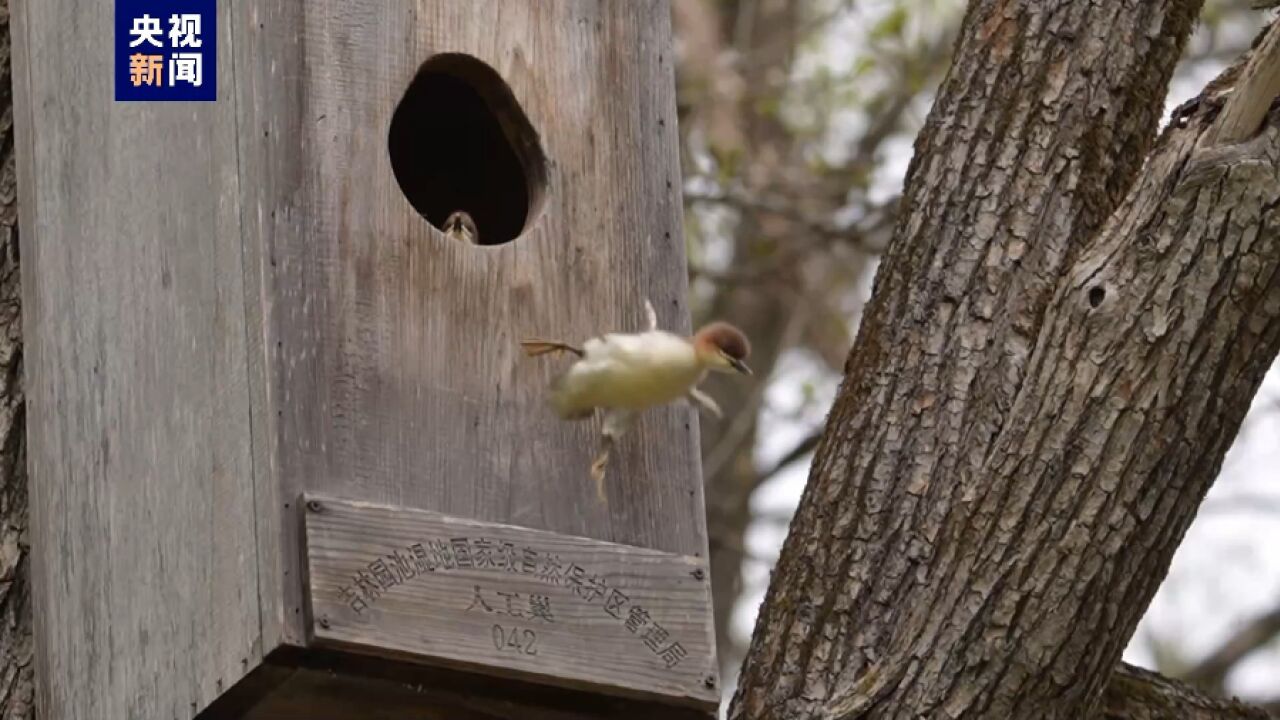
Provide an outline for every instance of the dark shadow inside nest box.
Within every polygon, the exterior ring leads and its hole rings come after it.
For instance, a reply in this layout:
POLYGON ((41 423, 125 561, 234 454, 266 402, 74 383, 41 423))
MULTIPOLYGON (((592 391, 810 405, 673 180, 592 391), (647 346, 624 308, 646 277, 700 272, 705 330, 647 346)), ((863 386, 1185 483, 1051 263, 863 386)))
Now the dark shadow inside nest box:
POLYGON ((461 210, 472 216, 482 245, 498 245, 512 241, 531 225, 541 206, 546 187, 547 163, 537 134, 505 81, 487 64, 465 54, 437 54, 422 65, 397 106, 391 120, 388 139, 390 159, 398 183, 413 207, 439 231, 451 213, 461 210))

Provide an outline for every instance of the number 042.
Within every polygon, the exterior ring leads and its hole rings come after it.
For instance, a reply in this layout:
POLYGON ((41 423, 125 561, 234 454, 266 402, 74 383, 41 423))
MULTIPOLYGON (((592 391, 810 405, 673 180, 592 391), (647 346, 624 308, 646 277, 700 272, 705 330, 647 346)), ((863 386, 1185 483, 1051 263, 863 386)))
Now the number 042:
POLYGON ((537 638, 536 634, 533 630, 518 628, 506 628, 495 623, 491 629, 492 640, 497 650, 520 653, 532 656, 537 654, 536 648, 537 638))

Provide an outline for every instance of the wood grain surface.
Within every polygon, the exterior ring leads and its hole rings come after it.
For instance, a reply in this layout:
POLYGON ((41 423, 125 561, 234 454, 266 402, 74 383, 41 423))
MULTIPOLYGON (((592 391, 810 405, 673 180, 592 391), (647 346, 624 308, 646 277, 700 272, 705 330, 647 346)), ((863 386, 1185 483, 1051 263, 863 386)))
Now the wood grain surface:
MULTIPOLYGON (((24 324, 38 697, 41 718, 175 718, 192 716, 259 662, 261 655, 254 485, 246 356, 244 271, 241 244, 241 188, 236 152, 237 106, 226 98, 214 103, 115 103, 112 81, 113 3, 81 3, 70 0, 14 1, 15 111, 19 179, 24 324)), ((229 34, 218 34, 218 53, 225 59, 233 50, 229 34)), ((219 67, 219 88, 231 87, 230 61, 219 67)), ((232 5, 218 2, 219 26, 228 27, 232 5)))
MULTIPOLYGON (((264 613, 264 640, 302 643, 295 498, 314 491, 705 558, 706 545, 696 412, 683 403, 646 412, 613 454, 605 504, 596 498, 588 468, 598 448, 599 422, 561 423, 546 405, 545 387, 567 360, 524 357, 517 343, 530 335, 581 341, 600 332, 644 328, 644 299, 651 299, 664 329, 689 331, 669 7, 667 0, 558 0, 541 4, 499 0, 348 0, 258 4, 235 15, 242 171, 249 180, 244 215, 247 258, 257 258, 264 319, 256 341, 264 351, 254 415, 261 469, 273 477, 259 494, 262 527, 278 533, 263 539, 264 582, 273 584, 264 613), (464 53, 495 69, 534 129, 547 161, 545 190, 524 234, 503 246, 475 247, 449 241, 417 213, 398 185, 388 151, 388 128, 399 101, 424 62, 441 53, 464 53)), ((428 165, 439 159, 427 151, 416 161, 428 165)))
POLYGON ((307 496, 305 525, 308 580, 308 632, 318 646, 344 648, 390 657, 415 659, 569 687, 597 689, 631 697, 663 699, 714 708, 718 700, 706 563, 691 557, 498 524, 448 517, 430 512, 307 496))
MULTIPOLYGON (((13 26, 31 467, 33 569, 43 713, 49 717, 192 717, 281 645, 305 646, 299 494, 316 492, 537 529, 694 558, 707 556, 696 413, 683 404, 647 412, 614 452, 605 503, 598 500, 587 469, 598 446, 599 422, 559 423, 546 405, 545 387, 564 361, 522 357, 518 340, 535 334, 578 342, 600 332, 643 328, 646 297, 667 330, 689 331, 669 7, 666 0, 555 0, 327 0, 218 3, 218 102, 133 104, 112 102, 112 7, 57 0, 15 0, 13 26), (396 181, 388 149, 390 117, 422 63, 441 53, 464 53, 496 70, 527 118, 546 161, 537 202, 519 238, 501 246, 473 247, 449 241, 416 211, 396 181)), ((448 174, 466 163, 433 166, 450 137, 433 137, 414 161, 448 174)))

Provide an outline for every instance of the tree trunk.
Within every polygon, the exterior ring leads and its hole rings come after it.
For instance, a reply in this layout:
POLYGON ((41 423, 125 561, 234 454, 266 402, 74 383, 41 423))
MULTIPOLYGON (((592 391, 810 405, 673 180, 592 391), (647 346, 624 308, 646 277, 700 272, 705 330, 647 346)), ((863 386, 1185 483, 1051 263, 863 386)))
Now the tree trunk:
POLYGON ((0 719, 25 720, 34 716, 33 654, 27 535, 27 477, 25 461, 25 426, 24 401, 21 382, 22 356, 16 183, 11 80, 9 14, 7 2, 0 9, 0 719))
POLYGON ((1104 706, 1100 702, 1124 650, 1280 345, 1280 119, 1245 144, 1196 148, 1223 106, 1216 94, 1184 110, 1137 174, 1152 144, 1168 81, 1201 4, 1196 0, 1084 3, 1063 0, 974 0, 966 16, 954 63, 918 142, 906 183, 902 211, 764 605, 730 718, 1070 718, 1257 717, 1218 707, 1161 715, 1166 692, 1123 672, 1104 706), (1151 689, 1127 705, 1113 696, 1125 688, 1151 689))

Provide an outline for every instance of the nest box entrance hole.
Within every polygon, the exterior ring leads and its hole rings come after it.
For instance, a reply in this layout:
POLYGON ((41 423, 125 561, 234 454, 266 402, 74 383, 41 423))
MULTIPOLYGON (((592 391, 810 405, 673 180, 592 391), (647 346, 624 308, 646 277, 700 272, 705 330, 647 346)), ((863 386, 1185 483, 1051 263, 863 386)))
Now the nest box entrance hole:
POLYGON ((490 67, 476 58, 461 54, 443 54, 432 57, 422 65, 394 111, 390 125, 388 141, 391 164, 398 183, 411 205, 438 230, 443 230, 447 218, 456 211, 464 211, 473 218, 481 245, 497 245, 512 241, 531 225, 541 206, 546 186, 547 164, 537 134, 505 81, 490 67))

